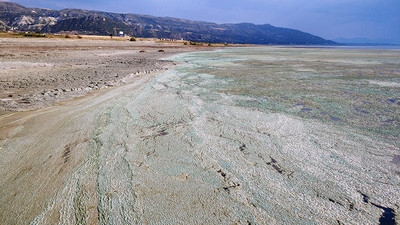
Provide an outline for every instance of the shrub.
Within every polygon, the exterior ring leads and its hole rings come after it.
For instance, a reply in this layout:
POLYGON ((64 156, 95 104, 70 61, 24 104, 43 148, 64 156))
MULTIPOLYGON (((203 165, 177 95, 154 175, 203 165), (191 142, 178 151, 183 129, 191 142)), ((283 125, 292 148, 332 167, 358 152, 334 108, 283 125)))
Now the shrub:
POLYGON ((46 37, 46 35, 38 33, 26 33, 22 35, 25 37, 46 37))
POLYGON ((199 43, 194 41, 190 41, 190 45, 197 46, 203 46, 203 43, 199 43))
POLYGON ((133 36, 132 38, 131 36, 130 41, 136 41, 136 40, 133 36))

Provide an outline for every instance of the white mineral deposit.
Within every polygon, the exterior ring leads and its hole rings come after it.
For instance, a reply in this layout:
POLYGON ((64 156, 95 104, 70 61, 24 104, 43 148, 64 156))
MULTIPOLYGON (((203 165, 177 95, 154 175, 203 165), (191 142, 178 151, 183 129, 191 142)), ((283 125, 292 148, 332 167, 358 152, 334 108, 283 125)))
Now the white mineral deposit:
POLYGON ((50 60, 30 60, 20 52, 5 53, 0 49, 2 60, 1 82, 24 85, 24 80, 32 85, 40 81, 54 79, 58 90, 91 87, 89 75, 101 74, 93 85, 102 85, 112 77, 116 79, 111 88, 87 91, 85 96, 60 102, 51 100, 52 90, 32 89, 32 96, 24 96, 32 103, 25 107, 17 96, 4 97, 1 107, 7 110, 0 117, 0 224, 245 224, 378 224, 387 221, 399 221, 400 199, 400 56, 399 51, 270 47, 228 48, 175 55, 160 60, 157 45, 147 58, 137 53, 142 46, 130 49, 106 51, 108 44, 102 44, 95 52, 91 41, 77 53, 69 48, 74 42, 61 43, 55 41, 41 44, 65 49, 60 52, 42 50, 47 54, 61 55, 50 60), (125 85, 121 79, 137 72, 140 61, 156 73, 133 75, 125 85), (9 78, 25 70, 32 71, 16 79, 9 78), (55 81, 73 79, 68 87, 55 81), (35 110, 19 112, 8 111, 26 108, 35 110), (46 93, 42 96, 33 97, 38 90, 46 93), (51 76, 53 69, 64 76, 51 76))

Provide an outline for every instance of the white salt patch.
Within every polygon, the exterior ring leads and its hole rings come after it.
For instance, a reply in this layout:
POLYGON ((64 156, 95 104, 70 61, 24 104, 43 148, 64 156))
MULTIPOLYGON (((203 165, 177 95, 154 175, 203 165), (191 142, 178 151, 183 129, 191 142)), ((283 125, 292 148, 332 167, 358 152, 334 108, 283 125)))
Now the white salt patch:
POLYGON ((0 71, 6 72, 5 71, 5 70, 20 69, 29 68, 46 67, 50 67, 54 66, 53 64, 45 63, 36 63, 28 62, 17 61, 13 62, 1 62, 0 65, 0 71))
MULTIPOLYGON (((128 55, 137 53, 137 52, 129 50, 130 51, 121 51, 113 52, 109 52, 97 54, 95 55, 99 56, 113 56, 124 55, 128 55)), ((99 48, 101 48, 100 46, 99 48)))
POLYGON ((166 88, 164 85, 160 84, 156 84, 152 86, 155 90, 162 90, 166 88))
POLYGON ((400 88, 400 83, 394 82, 388 82, 378 81, 370 80, 369 83, 372 84, 373 84, 385 87, 391 87, 400 88))

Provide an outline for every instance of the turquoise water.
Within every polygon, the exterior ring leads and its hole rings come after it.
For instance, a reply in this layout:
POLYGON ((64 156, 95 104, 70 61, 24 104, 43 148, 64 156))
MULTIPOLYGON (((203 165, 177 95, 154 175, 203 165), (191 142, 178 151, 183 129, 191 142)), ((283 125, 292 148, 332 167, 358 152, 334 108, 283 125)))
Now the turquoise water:
POLYGON ((398 50, 400 49, 400 45, 340 45, 338 46, 300 46, 297 48, 316 48, 336 49, 358 50, 398 50))

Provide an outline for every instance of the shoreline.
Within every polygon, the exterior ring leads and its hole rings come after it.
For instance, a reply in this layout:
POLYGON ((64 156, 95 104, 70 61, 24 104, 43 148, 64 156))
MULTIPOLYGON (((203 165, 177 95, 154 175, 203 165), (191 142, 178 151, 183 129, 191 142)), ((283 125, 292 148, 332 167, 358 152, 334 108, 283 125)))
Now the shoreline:
POLYGON ((218 47, 194 46, 187 46, 182 43, 160 42, 153 40, 135 41, 137 42, 94 39, 50 39, 28 38, 0 38, 0 57, 1 61, 0 82, 0 115, 8 112, 29 111, 46 107, 86 95, 94 91, 126 84, 139 77, 168 70, 174 67, 176 63, 163 59, 181 53, 219 49, 218 47))
MULTIPOLYGON (((11 37, 0 37, 0 69, 0 116, 8 112, 29 111, 51 106, 57 103, 83 96, 97 90, 123 85, 138 77, 171 69, 177 63, 165 59, 178 54, 191 52, 217 50, 226 47, 257 47, 252 45, 228 45, 214 44, 210 47, 205 43, 198 43, 198 45, 185 44, 185 41, 163 41, 155 39, 145 39, 137 38, 137 41, 132 42, 125 38, 108 39, 100 36, 82 36, 81 40, 76 37, 70 38, 53 37, 41 38, 11 37)), ((262 47, 295 48, 311 48, 336 49, 324 46, 258 46, 262 47)))

